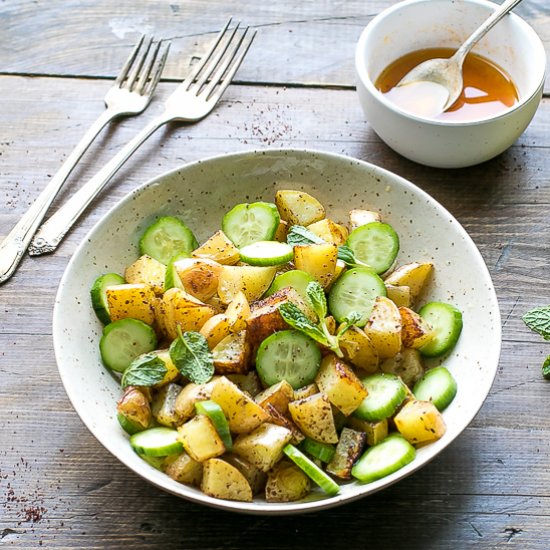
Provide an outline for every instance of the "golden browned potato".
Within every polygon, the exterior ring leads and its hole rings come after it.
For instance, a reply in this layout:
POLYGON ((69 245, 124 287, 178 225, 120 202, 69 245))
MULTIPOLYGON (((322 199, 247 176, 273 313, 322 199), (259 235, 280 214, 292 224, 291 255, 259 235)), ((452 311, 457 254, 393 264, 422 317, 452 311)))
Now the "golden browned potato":
POLYGON ((228 421, 231 432, 237 434, 249 433, 261 424, 269 419, 268 413, 261 407, 247 394, 242 391, 233 383, 222 375, 215 383, 210 398, 220 405, 228 421))
POLYGON ((401 337, 401 318, 398 307, 389 298, 382 296, 378 296, 375 301, 371 314, 364 329, 365 332, 370 339, 377 352, 380 359, 392 357, 396 355, 400 350, 402 346, 401 337))
POLYGON ((151 404, 151 408, 153 416, 158 423, 165 426, 172 427, 176 426, 182 421, 177 412, 175 405, 176 400, 182 389, 180 385, 173 383, 169 383, 161 388, 155 395, 151 404))
POLYGON ((149 400, 139 388, 128 386, 124 391, 117 404, 117 412, 137 431, 144 430, 150 426, 152 417, 152 413, 149 400))
POLYGON ((333 221, 333 220, 326 218, 310 225, 306 227, 308 229, 328 243, 339 245, 341 245, 345 243, 348 237, 349 233, 346 227, 333 221))
POLYGON ((249 303, 245 295, 242 291, 239 291, 228 305, 225 314, 229 320, 229 327, 231 332, 238 332, 247 328, 247 321, 250 316, 251 312, 249 303))
POLYGON ((269 403, 271 405, 284 416, 288 411, 288 403, 294 399, 294 391, 291 385, 285 380, 282 381, 269 387, 254 398, 257 403, 265 409, 269 403))
POLYGON ((322 393, 326 395, 329 401, 346 416, 348 416, 357 409, 368 393, 361 381, 355 374, 349 366, 333 354, 329 354, 322 359, 321 365, 315 379, 316 384, 322 393))
POLYGON ((186 453, 184 451, 183 454, 166 457, 163 467, 165 473, 174 480, 182 483, 199 486, 201 482, 203 473, 203 464, 194 460, 186 453))
POLYGON ((282 242, 286 242, 289 226, 288 222, 285 221, 281 219, 278 227, 275 234, 274 239, 276 241, 282 242))
POLYGON ((175 401, 175 409, 182 422, 183 422, 195 415, 195 402, 207 400, 211 398, 212 391, 218 378, 216 375, 209 382, 202 384, 189 383, 185 385, 178 395, 175 401))
POLYGON ((377 422, 370 422, 359 418, 352 415, 353 416, 348 417, 346 424, 355 430, 363 432, 366 434, 366 441, 369 446, 373 446, 380 442, 388 436, 388 423, 387 418, 377 422))
POLYGON ((289 411, 293 420, 300 429, 306 436, 323 443, 337 443, 338 437, 331 405, 326 395, 318 393, 311 396, 289 403, 289 411))
POLYGON ((446 430, 445 423, 441 414, 433 403, 425 401, 411 400, 405 404, 394 418, 395 425, 399 432, 412 444, 424 444, 435 441, 443 436, 446 430))
POLYGON ((247 337, 247 331, 242 331, 237 333, 231 333, 220 341, 212 350, 212 354, 215 370, 217 374, 245 374, 251 369, 250 361, 251 347, 247 337))
POLYGON ((219 277, 218 294, 223 304, 229 304, 236 296, 239 292, 243 292, 249 303, 259 299, 265 292, 270 285, 277 271, 277 266, 262 267, 243 265, 237 266, 223 266, 219 277))
POLYGON ((252 490, 253 494, 257 494, 261 492, 265 489, 266 478, 267 478, 266 474, 260 470, 255 466, 243 458, 234 454, 226 454, 223 459, 239 470, 247 480, 252 490))
POLYGON ((166 266, 148 255, 143 255, 126 268, 124 276, 127 283, 134 284, 144 283, 151 287, 157 295, 163 294, 164 288, 164 283, 166 270, 166 266))
POLYGON ((230 329, 230 321, 227 315, 220 313, 207 320, 201 328, 199 332, 204 336, 207 341, 209 349, 212 350, 222 340, 229 335, 230 329))
POLYGON ((381 222, 381 216, 378 212, 359 209, 354 209, 349 212, 350 225, 351 231, 361 226, 374 222, 381 222))
POLYGON ((230 373, 225 375, 229 380, 235 384, 242 390, 251 396, 255 396, 262 391, 263 387, 260 380, 258 375, 255 369, 251 369, 248 373, 244 374, 232 374, 230 373))
POLYGON ((392 300, 398 307, 404 306, 405 307, 410 307, 412 303, 412 299, 410 287, 406 286, 397 286, 385 283, 385 285, 388 298, 392 300))
POLYGON ((327 472, 341 479, 347 480, 351 479, 351 471, 354 464, 361 455, 366 444, 367 435, 363 432, 344 427, 342 431, 333 457, 328 464, 326 468, 327 472))
POLYGON ((340 338, 339 343, 341 349, 344 355, 345 360, 357 367, 362 369, 366 374, 375 372, 378 367, 379 360, 377 351, 370 339, 362 329, 352 325, 340 338))
POLYGON ((223 231, 219 230, 213 235, 202 245, 191 253, 193 257, 212 260, 223 265, 233 265, 239 262, 240 258, 240 254, 238 250, 225 234, 223 231))
POLYGON ((219 456, 225 453, 226 449, 222 440, 210 419, 205 415, 197 415, 192 418, 177 428, 180 440, 185 450, 191 458, 199 462, 203 462, 211 458, 219 456))
POLYGON ((293 502, 301 499, 308 495, 311 489, 311 484, 308 476, 298 467, 289 461, 283 459, 273 467, 268 473, 268 477, 265 489, 266 502, 293 502))
POLYGON ((404 348, 396 356, 387 359, 382 362, 380 366, 380 370, 385 373, 394 374, 401 377, 407 387, 412 387, 416 382, 424 373, 424 368, 419 350, 411 348, 404 348))
POLYGON ((332 280, 335 274, 337 260, 338 248, 335 244, 328 243, 326 244, 321 244, 299 245, 294 247, 294 262, 296 269, 304 271, 308 273, 316 279, 323 287, 327 287, 332 280))
POLYGON ((305 438, 305 437, 293 421, 289 418, 280 412, 271 404, 267 403, 264 409, 270 414, 270 422, 277 425, 284 427, 290 431, 292 435, 291 443, 296 445, 302 442, 305 438))
POLYGON ((217 293, 220 273, 222 269, 222 265, 210 259, 192 258, 184 258, 174 262, 173 267, 182 284, 184 290, 199 300, 203 302, 210 299, 217 293))
POLYGON ((170 355, 168 350, 158 350, 153 353, 164 363, 167 370, 166 373, 161 381, 154 385, 155 389, 161 387, 169 383, 174 381, 180 375, 179 371, 171 359, 170 355))
POLYGON ((405 347, 419 349, 431 340, 435 334, 429 323, 412 310, 406 307, 399 307, 402 323, 402 342, 405 347))
POLYGON ((201 490, 206 494, 213 497, 228 500, 251 502, 253 497, 252 490, 248 482, 244 476, 236 467, 221 459, 213 458, 204 462, 203 469, 203 475, 201 485, 201 490))
POLYGON ((428 262, 422 263, 414 262, 401 266, 391 273, 385 280, 386 284, 397 286, 406 286, 410 287, 411 297, 413 303, 420 294, 426 283, 433 271, 433 264, 428 262))
POLYGON ((307 226, 325 218, 325 210, 322 204, 316 199, 307 193, 302 191, 290 190, 280 190, 276 192, 275 203, 279 211, 282 220, 294 225, 298 225, 307 226))
POLYGON ((106 292, 109 314, 112 321, 128 318, 138 319, 148 324, 154 324, 155 316, 153 307, 155 303, 155 295, 153 289, 149 285, 142 283, 137 284, 126 284, 107 286, 106 292))
POLYGON ((233 453, 243 458, 264 472, 268 471, 283 457, 283 448, 291 441, 292 435, 288 429, 268 422, 262 424, 250 433, 243 434, 236 438, 233 445, 233 453))
POLYGON ((319 389, 315 383, 311 383, 303 387, 294 390, 294 401, 296 401, 313 395, 318 393, 319 389))

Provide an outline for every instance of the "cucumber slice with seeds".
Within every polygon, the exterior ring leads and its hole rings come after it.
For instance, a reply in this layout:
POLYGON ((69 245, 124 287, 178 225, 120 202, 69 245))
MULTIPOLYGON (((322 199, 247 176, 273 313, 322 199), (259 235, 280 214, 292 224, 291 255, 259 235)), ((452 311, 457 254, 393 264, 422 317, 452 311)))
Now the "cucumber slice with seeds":
POLYGON ((392 374, 374 374, 363 379, 362 382, 368 392, 367 396, 355 411, 353 415, 363 420, 371 422, 377 422, 392 416, 405 399, 407 395, 407 391, 404 384, 399 377, 392 374))
POLYGON ((398 434, 391 434, 381 442, 374 446, 369 448, 359 459, 353 467, 351 472, 353 476, 361 482, 368 483, 375 481, 395 472, 414 460, 416 453, 415 448, 404 438, 398 434))
POLYGON ((275 234, 280 222, 279 212, 274 204, 265 202, 250 203, 252 204, 244 203, 238 205, 224 215, 222 222, 222 229, 226 236, 234 243, 237 248, 241 248, 253 243, 260 241, 269 241, 274 239, 275 234))
POLYGON ((427 371, 415 385, 413 391, 416 399, 423 401, 431 401, 437 408, 440 411, 444 410, 453 400, 457 392, 457 385, 456 381, 448 370, 444 366, 439 366, 427 371))
POLYGON ((294 256, 293 247, 286 243, 275 241, 259 241, 245 246, 239 250, 242 261, 254 266, 273 266, 285 264, 292 260, 294 256))
POLYGON ((284 454, 291 460, 326 493, 330 496, 333 496, 339 493, 340 489, 339 485, 312 461, 292 444, 287 444, 283 449, 284 454))
POLYGON ((461 312, 456 308, 450 304, 439 302, 430 302, 422 307, 419 311, 419 315, 431 325, 435 332, 434 337, 425 345, 420 348, 421 355, 432 357, 440 356, 451 350, 455 345, 461 333, 463 324, 461 312))
POLYGON ((328 306, 331 313, 339 323, 343 322, 352 312, 359 312, 362 316, 360 320, 356 325, 361 327, 365 325, 371 313, 375 300, 377 296, 386 296, 386 288, 381 278, 370 269, 361 267, 352 269, 347 271, 336 280, 329 293, 328 300, 328 306))
POLYGON ((102 337, 99 344, 101 357, 105 365, 109 368, 118 372, 124 372, 133 360, 140 355, 155 350, 157 343, 157 337, 152 327, 141 321, 136 319, 126 318, 111 323, 104 328, 102 337))
POLYGON ((284 330, 272 334, 262 342, 258 350, 256 360, 256 369, 263 384, 268 387, 285 380, 296 390, 313 382, 321 363, 321 352, 318 346, 311 338, 296 330, 284 330))
POLYGON ((196 402, 195 404, 195 408, 198 414, 202 414, 206 416, 211 420, 225 447, 226 451, 232 451, 232 439, 227 419, 222 409, 219 404, 211 400, 196 402))
POLYGON ((316 280, 307 272, 300 270, 290 270, 276 276, 271 285, 268 289, 265 294, 266 297, 286 287, 292 287, 306 300, 308 300, 306 290, 309 283, 316 280))
POLYGON ((99 320, 104 324, 108 324, 111 322, 106 295, 106 287, 113 285, 125 284, 125 279, 117 273, 109 273, 101 276, 96 279, 93 284, 90 291, 91 296, 92 306, 99 320))
POLYGON ((166 216, 160 218, 146 229, 139 243, 141 255, 147 254, 163 264, 167 265, 176 254, 185 253, 190 254, 194 249, 198 247, 198 243, 192 232, 180 219, 170 216, 166 216))
POLYGON ((377 273, 384 273, 392 266, 399 251, 399 239, 397 234, 391 226, 385 223, 379 222, 372 222, 355 229, 349 236, 346 243, 348 247, 352 249, 357 260, 367 264, 377 273))
POLYGON ((183 444, 178 440, 178 431, 165 427, 155 427, 140 432, 130 437, 130 445, 138 454, 150 457, 159 457, 183 453, 183 444))

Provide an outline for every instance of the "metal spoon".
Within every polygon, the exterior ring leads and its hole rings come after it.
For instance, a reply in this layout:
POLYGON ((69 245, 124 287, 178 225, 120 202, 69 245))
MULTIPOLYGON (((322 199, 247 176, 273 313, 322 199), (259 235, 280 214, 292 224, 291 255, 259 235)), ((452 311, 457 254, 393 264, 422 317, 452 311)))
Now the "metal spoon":
POLYGON ((449 59, 435 58, 421 63, 404 76, 396 86, 403 87, 414 83, 427 82, 434 83, 446 89, 448 93, 447 101, 441 101, 442 94, 437 94, 440 99, 434 98, 434 102, 440 105, 434 105, 434 110, 438 110, 432 116, 445 111, 457 100, 463 89, 462 65, 466 56, 475 44, 498 22, 523 0, 507 0, 495 10, 489 18, 471 34, 455 53, 449 59))

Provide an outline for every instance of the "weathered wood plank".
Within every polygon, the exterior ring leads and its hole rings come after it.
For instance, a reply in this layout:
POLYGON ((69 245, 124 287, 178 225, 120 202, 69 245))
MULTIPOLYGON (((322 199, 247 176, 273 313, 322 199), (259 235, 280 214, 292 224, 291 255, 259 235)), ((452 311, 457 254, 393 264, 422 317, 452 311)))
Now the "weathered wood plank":
MULTIPOLYGON (((0 71, 5 73, 53 75, 115 76, 140 33, 149 32, 161 37, 173 39, 173 47, 165 73, 166 78, 180 78, 188 69, 192 53, 205 50, 205 44, 222 25, 227 17, 233 16, 260 30, 254 46, 238 75, 239 81, 285 84, 319 84, 345 86, 354 86, 353 58, 355 45, 362 30, 372 17, 394 3, 389 0, 348 0, 344 2, 298 2, 294 0, 280 0, 273 5, 257 0, 243 3, 239 0, 189 0, 177 3, 154 0, 144 2, 100 0, 92 2, 82 2, 78 0, 13 0, 0 7, 0 26, 4 29, 0 43, 0 71), (95 22, 90 30, 90 21, 95 22)), ((514 10, 532 24, 548 48, 550 41, 550 16, 545 0, 530 0, 514 10)))

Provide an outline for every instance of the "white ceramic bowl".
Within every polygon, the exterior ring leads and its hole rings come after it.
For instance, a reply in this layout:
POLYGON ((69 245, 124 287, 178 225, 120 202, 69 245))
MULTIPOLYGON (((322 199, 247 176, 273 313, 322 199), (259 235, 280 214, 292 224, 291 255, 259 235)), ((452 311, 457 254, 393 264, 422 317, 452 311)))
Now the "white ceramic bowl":
POLYGON ((158 177, 133 192, 107 213, 82 242, 66 269, 57 294, 53 323, 54 346, 61 378, 71 402, 85 424, 105 448, 136 473, 164 490, 194 501, 224 509, 261 514, 279 514, 303 512, 333 506, 370 494, 396 482, 424 465, 455 439, 472 420, 487 396, 496 372, 500 349, 500 323, 499 310, 490 275, 477 248, 460 224, 437 202, 413 184, 385 170, 352 158, 326 153, 298 150, 269 150, 228 155, 193 163, 158 177), (401 247, 397 262, 432 261, 436 267, 436 275, 428 293, 429 299, 452 302, 464 312, 464 330, 457 346, 445 362, 458 381, 458 396, 443 414, 449 430, 440 441, 418 450, 416 460, 392 475, 370 484, 347 483, 338 496, 327 498, 317 491, 304 501, 285 504, 271 504, 259 499, 250 504, 213 499, 190 487, 178 483, 148 465, 133 452, 116 418, 116 403, 120 393, 119 385, 101 364, 98 346, 102 328, 90 306, 89 289, 96 276, 108 272, 121 272, 138 256, 138 237, 157 214, 182 216, 201 242, 219 228, 223 214, 236 203, 273 199, 278 188, 304 189, 320 199, 332 217, 345 222, 350 207, 378 209, 400 235, 401 247))
POLYGON ((494 27, 473 50, 495 62, 508 73, 518 88, 520 102, 500 114, 470 122, 442 121, 432 120, 407 113, 385 97, 373 86, 379 75, 391 62, 412 51, 433 47, 458 47, 490 14, 498 5, 484 0, 409 0, 394 5, 374 18, 363 31, 356 48, 355 64, 359 99, 368 121, 381 139, 400 154, 414 161, 434 167, 455 168, 473 165, 491 159, 505 150, 521 135, 533 117, 541 99, 545 75, 546 57, 542 42, 535 32, 524 20, 512 13, 494 27))

